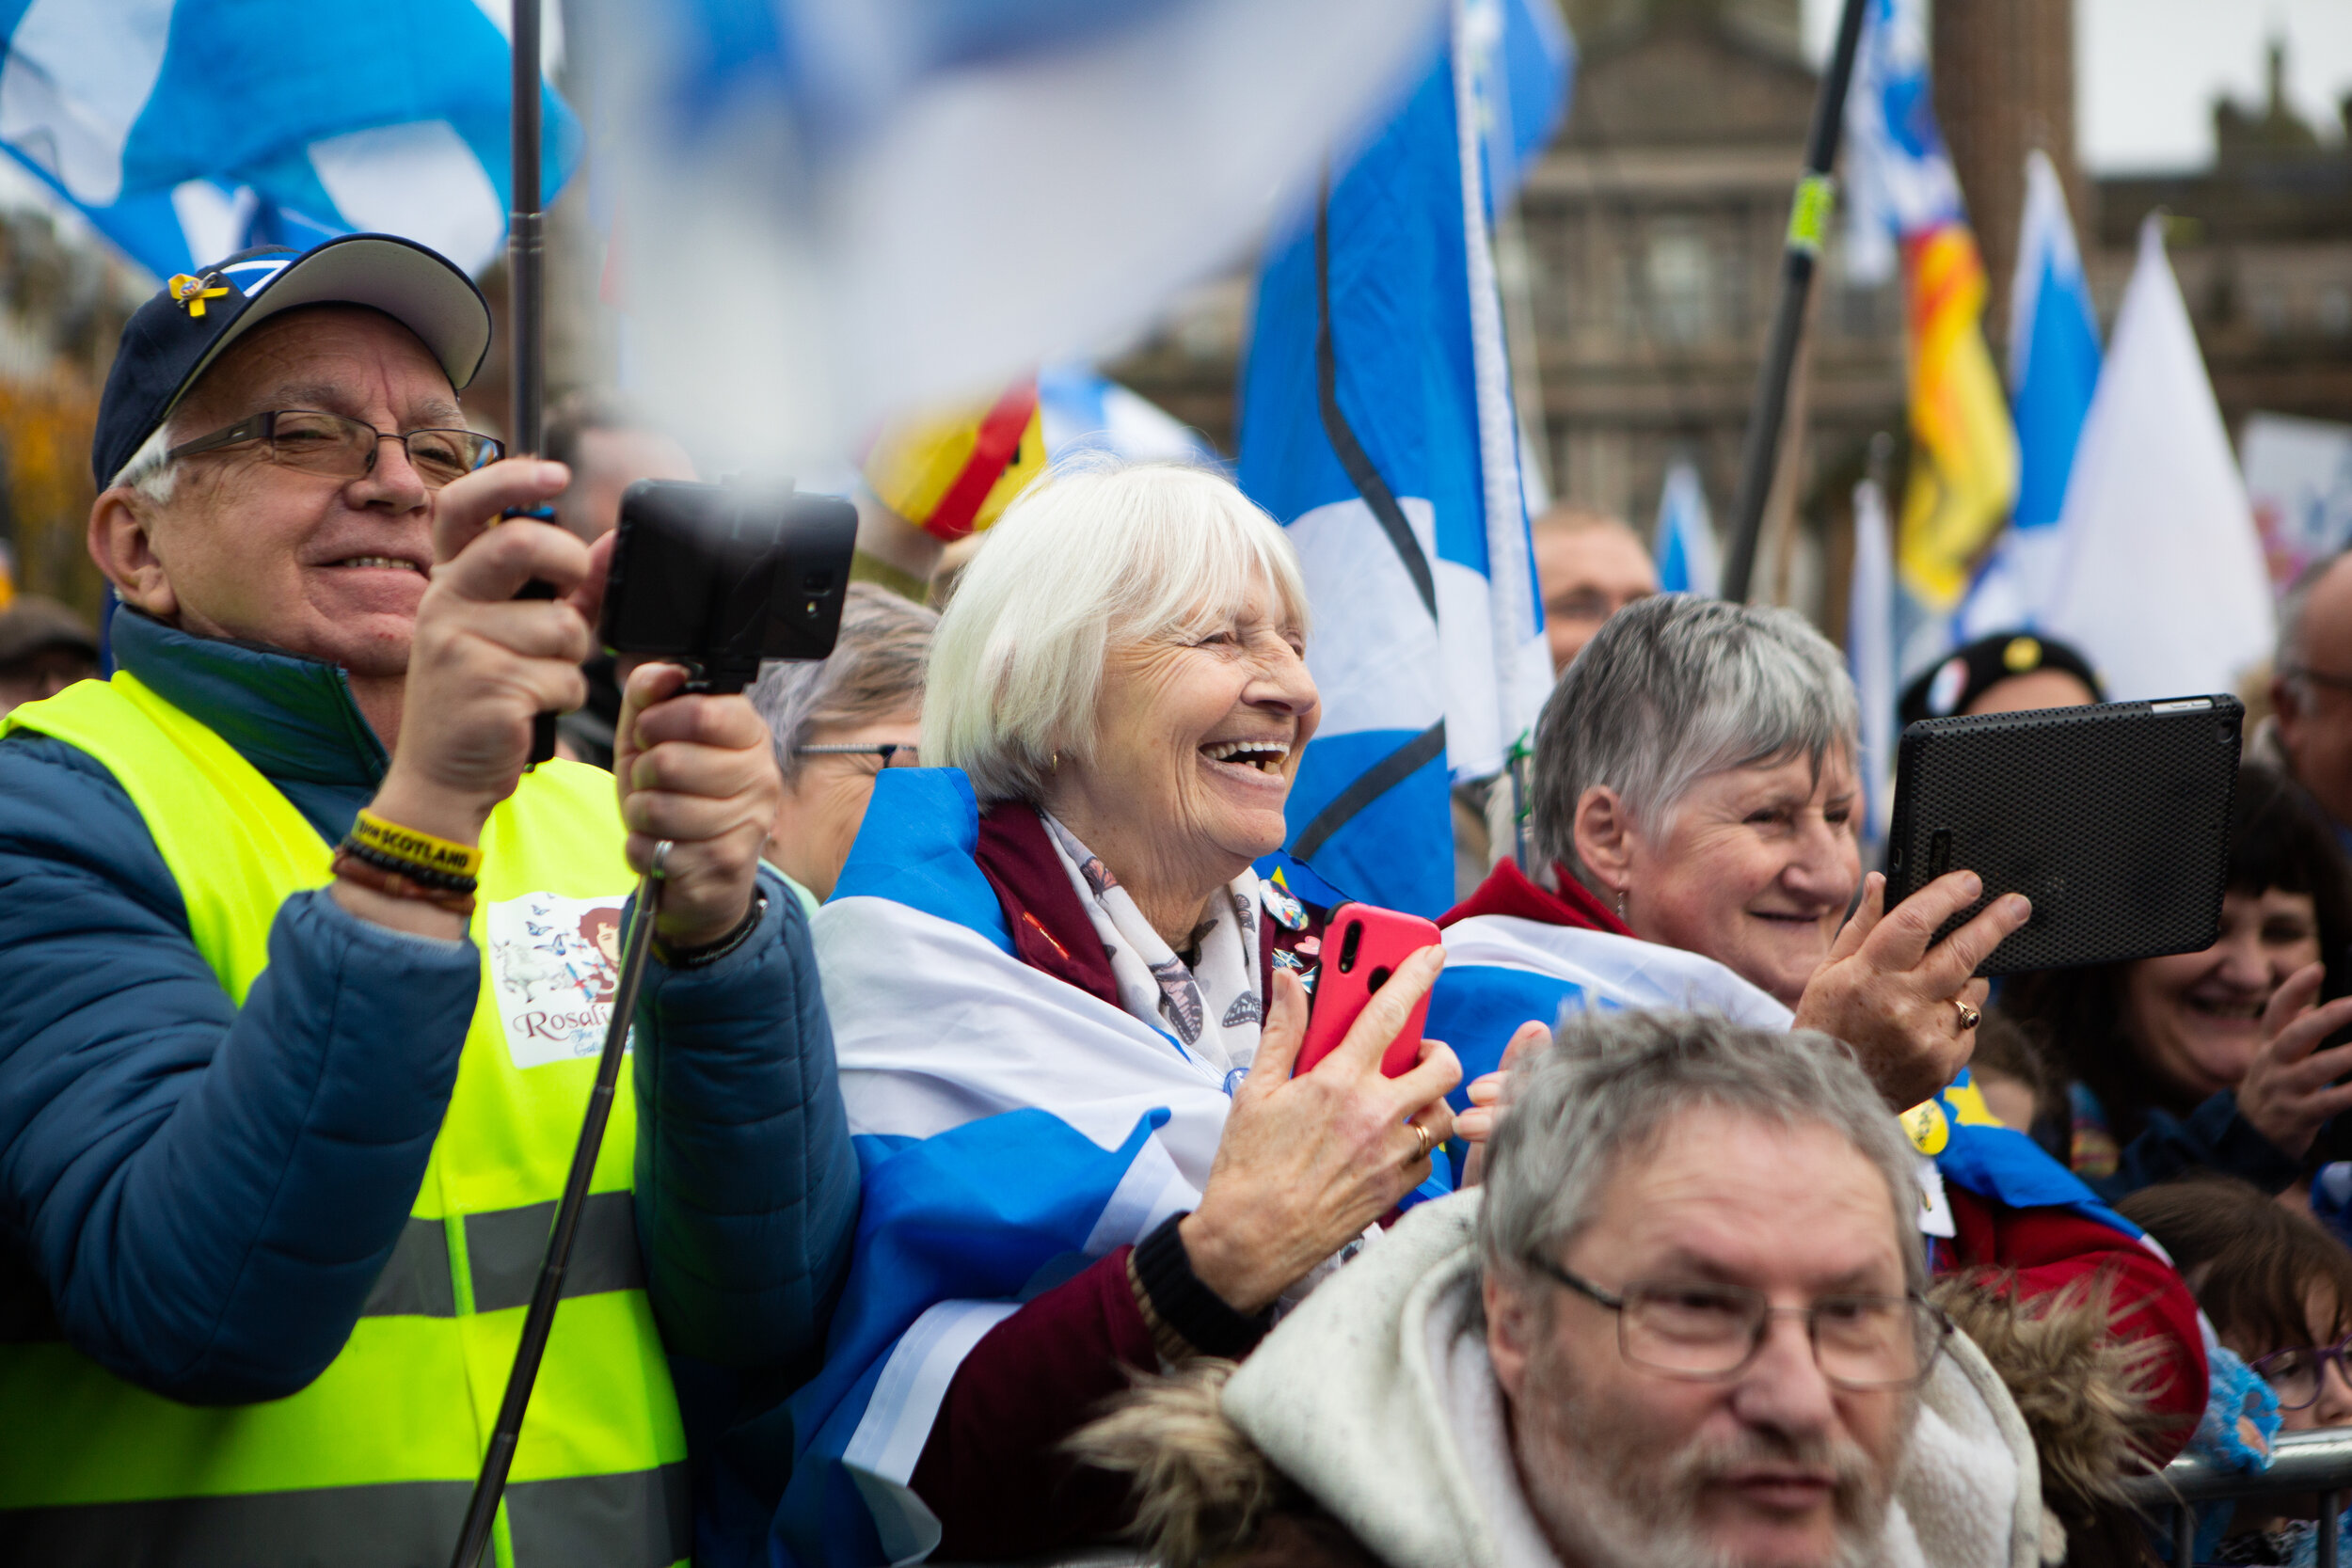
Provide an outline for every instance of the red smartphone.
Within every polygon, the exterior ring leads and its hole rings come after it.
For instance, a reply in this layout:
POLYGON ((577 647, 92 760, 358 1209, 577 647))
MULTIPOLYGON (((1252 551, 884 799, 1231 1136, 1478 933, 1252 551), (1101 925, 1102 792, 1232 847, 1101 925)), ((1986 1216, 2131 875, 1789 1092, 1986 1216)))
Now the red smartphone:
MULTIPOLYGON (((1370 1000, 1412 953, 1442 942, 1438 927, 1424 918, 1374 906, 1348 901, 1334 911, 1321 939, 1320 966, 1308 1026, 1294 1074, 1309 1071, 1340 1044, 1370 1000)), ((1380 1068, 1385 1075, 1393 1079, 1411 1069, 1417 1060, 1430 999, 1425 993, 1384 1053, 1380 1068)))

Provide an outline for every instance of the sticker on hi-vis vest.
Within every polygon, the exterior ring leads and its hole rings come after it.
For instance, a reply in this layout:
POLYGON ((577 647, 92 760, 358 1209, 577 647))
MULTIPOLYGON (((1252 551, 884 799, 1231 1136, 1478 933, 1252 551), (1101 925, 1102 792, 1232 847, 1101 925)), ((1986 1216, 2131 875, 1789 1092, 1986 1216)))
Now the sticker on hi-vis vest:
POLYGON ((486 918, 494 994, 512 1059, 519 1069, 597 1055, 611 1017, 621 946, 623 898, 581 899, 534 892, 487 908, 486 918))

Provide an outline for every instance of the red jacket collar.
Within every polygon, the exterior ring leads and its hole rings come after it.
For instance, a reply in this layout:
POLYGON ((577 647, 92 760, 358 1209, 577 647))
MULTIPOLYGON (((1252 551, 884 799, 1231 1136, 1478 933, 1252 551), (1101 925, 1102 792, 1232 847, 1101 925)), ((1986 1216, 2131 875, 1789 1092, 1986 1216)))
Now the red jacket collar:
POLYGON ((1629 927, 1563 866, 1554 866, 1559 892, 1545 889, 1529 879, 1513 861, 1502 860, 1470 896, 1438 920, 1440 927, 1475 915, 1502 915, 1632 937, 1629 927))

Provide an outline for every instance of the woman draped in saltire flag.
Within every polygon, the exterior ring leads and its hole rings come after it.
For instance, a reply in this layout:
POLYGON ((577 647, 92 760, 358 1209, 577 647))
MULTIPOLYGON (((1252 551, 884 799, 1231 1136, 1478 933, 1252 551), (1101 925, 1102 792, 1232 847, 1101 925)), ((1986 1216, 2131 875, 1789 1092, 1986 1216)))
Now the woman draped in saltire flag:
POLYGON ((813 1564, 1028 1556, 1114 1534, 1128 1513, 1124 1480, 1075 1468, 1057 1446, 1137 1370, 1252 1348, 1280 1299, 1297 1294, 1434 1177, 1431 1151, 1450 1137, 1458 1064, 1434 1040, 1402 1077, 1383 1078, 1378 1058, 1442 962, 1435 945, 1406 960, 1332 1055, 1294 1078, 1328 891, 1296 862, 1253 868, 1281 847, 1286 796, 1319 708, 1303 656, 1308 607, 1285 532, 1223 478, 1193 468, 1148 465, 1058 474, 1011 505, 962 577, 936 631, 919 747, 927 768, 882 772, 850 858, 813 928, 864 1187, 856 1258, 820 1374, 787 1403, 794 1463, 770 1540, 770 1560, 813 1564))
POLYGON ((1435 990, 1427 1029, 1454 1045, 1470 1075, 1459 1129, 1467 1143, 1483 1143, 1502 1102, 1503 1058, 1569 1008, 1662 1007, 1715 1011, 1754 1026, 1814 1028, 1849 1043, 1922 1155, 1920 1226, 1938 1271, 1994 1271, 2020 1302, 2104 1280, 2117 1337, 2155 1341, 2146 1369, 2148 1456, 2161 1464, 2187 1439, 2205 1401, 2207 1370, 2194 1301, 2171 1266, 2073 1174, 1992 1116, 1964 1071, 1986 988, 1974 968, 2030 915, 2021 895, 2000 897, 1938 944, 1931 936, 1981 896, 1974 873, 1951 871, 1887 911, 1883 877, 1860 873, 1857 699, 1836 649, 1795 613, 1672 594, 1633 604, 1607 622, 1562 677, 1538 720, 1531 776, 1532 842, 1543 866, 1534 879, 1507 860, 1442 922, 1449 965, 1435 990))

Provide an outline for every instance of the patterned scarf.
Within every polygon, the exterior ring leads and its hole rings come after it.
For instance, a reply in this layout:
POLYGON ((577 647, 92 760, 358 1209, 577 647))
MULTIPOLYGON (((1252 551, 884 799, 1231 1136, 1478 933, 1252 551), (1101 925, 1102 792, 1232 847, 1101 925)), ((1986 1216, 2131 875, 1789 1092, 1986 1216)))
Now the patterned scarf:
POLYGON ((1188 966, 1155 930, 1104 863, 1050 814, 1040 813, 1109 958, 1122 1006, 1135 1017, 1175 1037, 1186 1052, 1224 1072, 1229 1093, 1247 1070, 1258 1046, 1263 1005, 1258 990, 1259 877, 1247 869, 1209 901, 1210 923, 1200 940, 1196 963, 1188 966))

